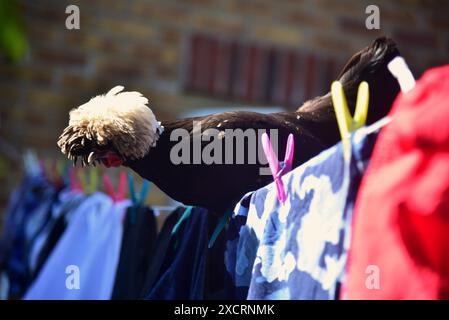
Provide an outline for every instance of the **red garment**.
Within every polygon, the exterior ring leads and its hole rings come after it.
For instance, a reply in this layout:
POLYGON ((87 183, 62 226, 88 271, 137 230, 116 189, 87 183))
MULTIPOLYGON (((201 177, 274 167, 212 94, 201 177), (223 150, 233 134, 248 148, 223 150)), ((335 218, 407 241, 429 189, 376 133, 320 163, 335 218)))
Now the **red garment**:
POLYGON ((428 70, 418 82, 411 92, 399 95, 394 104, 390 116, 394 119, 380 133, 368 168, 360 187, 354 211, 352 244, 350 248, 344 298, 351 299, 449 299, 449 66, 428 70), (376 289, 375 284, 377 274, 380 286, 376 289))

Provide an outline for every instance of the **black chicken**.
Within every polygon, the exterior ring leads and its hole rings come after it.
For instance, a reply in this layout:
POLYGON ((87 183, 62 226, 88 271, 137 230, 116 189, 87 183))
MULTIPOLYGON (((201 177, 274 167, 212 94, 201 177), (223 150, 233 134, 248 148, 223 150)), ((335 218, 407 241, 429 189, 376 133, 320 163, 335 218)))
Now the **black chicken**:
MULTIPOLYGON (((153 182, 162 190, 173 198, 186 204, 203 206, 219 213, 235 204, 246 192, 257 189, 271 182, 272 176, 260 174, 261 163, 228 164, 174 164, 171 155, 175 146, 179 147, 179 139, 169 139, 176 129, 185 129, 187 133, 180 145, 194 150, 194 140, 209 135, 208 139, 220 139, 224 152, 234 151, 231 158, 236 158, 237 144, 227 151, 224 145, 228 129, 278 130, 278 145, 279 155, 284 152, 288 134, 293 132, 295 139, 294 167, 299 165, 338 142, 340 138, 330 93, 305 102, 297 111, 266 114, 242 111, 213 114, 208 116, 165 121, 161 125, 146 105, 148 100, 137 92, 120 92, 124 87, 115 87, 106 95, 95 97, 85 104, 71 111, 69 125, 63 132, 59 139, 58 144, 64 154, 76 162, 80 157, 83 165, 102 163, 107 166, 125 165, 129 167, 143 177, 153 182), (201 135, 194 128, 194 121, 201 125, 201 135), (209 134, 207 129, 217 129, 218 135, 209 134)), ((367 124, 372 123, 387 115, 392 103, 399 91, 397 82, 387 69, 387 63, 399 54, 395 42, 386 38, 379 38, 369 46, 354 55, 342 70, 338 78, 343 85, 350 108, 354 109, 359 82, 368 81, 370 92, 370 103, 367 124)), ((245 160, 249 159, 248 150, 256 144, 259 149, 259 139, 252 141, 244 139, 245 160)), ((207 146, 209 141, 201 141, 201 149, 207 146)), ((227 155, 217 156, 224 161, 227 155)), ((191 161, 193 152, 188 157, 191 161)))

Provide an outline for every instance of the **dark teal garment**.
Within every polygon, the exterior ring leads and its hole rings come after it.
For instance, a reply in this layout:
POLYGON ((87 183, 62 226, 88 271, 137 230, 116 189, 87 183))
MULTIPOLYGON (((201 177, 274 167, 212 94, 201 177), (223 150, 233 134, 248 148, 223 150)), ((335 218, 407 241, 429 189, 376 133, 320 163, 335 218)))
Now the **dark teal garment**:
POLYGON ((207 247, 209 239, 210 221, 209 213, 206 209, 198 207, 194 207, 189 217, 185 220, 175 234, 171 235, 171 231, 168 227, 164 237, 170 237, 168 247, 165 254, 164 260, 160 268, 159 274, 151 288, 144 298, 151 300, 172 300, 176 299, 191 300, 195 300, 204 299, 205 294, 206 264, 208 251, 207 247))

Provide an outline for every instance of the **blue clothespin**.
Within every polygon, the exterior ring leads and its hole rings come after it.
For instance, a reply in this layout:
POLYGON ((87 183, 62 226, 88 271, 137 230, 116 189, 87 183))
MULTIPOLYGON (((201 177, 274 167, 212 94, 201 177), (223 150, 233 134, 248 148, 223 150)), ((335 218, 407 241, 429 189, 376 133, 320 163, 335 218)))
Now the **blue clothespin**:
POLYGON ((233 213, 233 210, 227 210, 214 231, 209 241, 208 247, 210 250, 213 246, 216 240, 221 232, 226 226, 233 213))
POLYGON ((135 206, 144 204, 146 198, 150 188, 150 182, 147 180, 143 180, 143 182, 140 194, 138 198, 137 197, 135 191, 134 183, 134 179, 133 175, 129 173, 128 176, 128 182, 129 190, 132 201, 135 206))
POLYGON ((70 186, 70 167, 68 162, 67 161, 63 161, 65 162, 62 162, 61 167, 60 177, 64 186, 70 186))
POLYGON ((192 211, 193 207, 191 206, 187 206, 183 214, 179 219, 173 228, 171 234, 172 236, 177 232, 184 221, 188 219, 192 211))
POLYGON ((145 202, 146 197, 147 199, 147 194, 149 193, 150 187, 150 182, 148 180, 144 180, 143 183, 141 190, 140 197, 139 195, 139 200, 138 200, 140 205, 143 205, 145 202))
POLYGON ((133 205, 135 205, 137 204, 137 200, 135 192, 134 183, 133 175, 132 174, 128 174, 128 183, 129 191, 133 205))
POLYGON ((134 182, 134 178, 133 176, 130 172, 128 175, 128 183, 130 195, 133 203, 133 205, 131 209, 131 222, 135 224, 137 219, 136 215, 137 211, 136 212, 137 208, 138 207, 144 204, 148 194, 150 187, 150 182, 144 179, 139 197, 138 199, 135 192, 134 182))

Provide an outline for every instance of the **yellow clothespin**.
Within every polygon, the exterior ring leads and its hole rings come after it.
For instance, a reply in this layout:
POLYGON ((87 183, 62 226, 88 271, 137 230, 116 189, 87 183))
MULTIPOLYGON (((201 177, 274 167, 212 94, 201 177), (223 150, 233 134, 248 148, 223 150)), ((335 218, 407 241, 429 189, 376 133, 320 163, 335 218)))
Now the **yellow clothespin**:
POLYGON ((369 102, 369 91, 368 82, 363 81, 359 84, 355 111, 353 119, 350 113, 345 96, 342 84, 338 81, 333 81, 331 88, 331 92, 332 100, 343 145, 344 156, 345 160, 350 160, 351 146, 349 138, 351 132, 364 126, 366 122, 369 102))
POLYGON ((98 171, 96 167, 90 169, 89 176, 89 183, 87 183, 87 180, 86 175, 84 171, 79 171, 78 173, 78 177, 81 184, 81 186, 84 192, 88 195, 93 193, 97 190, 98 182, 98 171))

